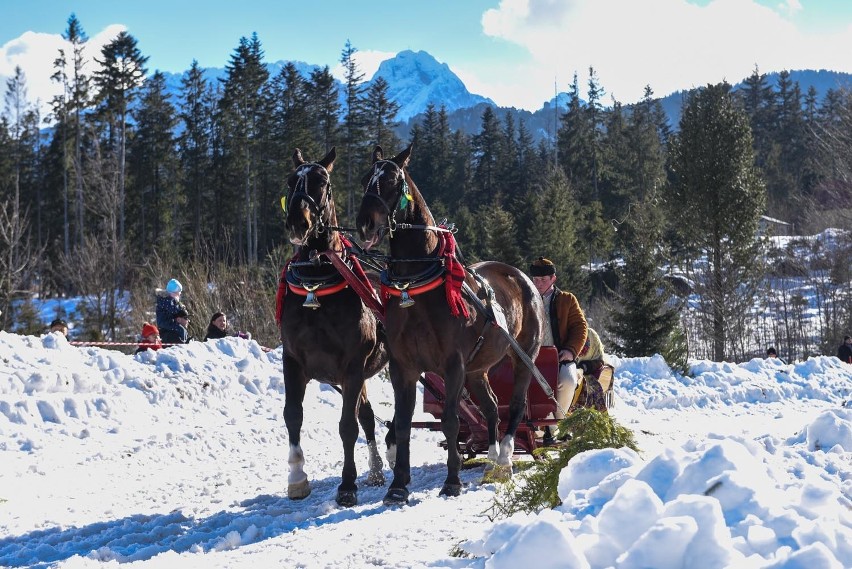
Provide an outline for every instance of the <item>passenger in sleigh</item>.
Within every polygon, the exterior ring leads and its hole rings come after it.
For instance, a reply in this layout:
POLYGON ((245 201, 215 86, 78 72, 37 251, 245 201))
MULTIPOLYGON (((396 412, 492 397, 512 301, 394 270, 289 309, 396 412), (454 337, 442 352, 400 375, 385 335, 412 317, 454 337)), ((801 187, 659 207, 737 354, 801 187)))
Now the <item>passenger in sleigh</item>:
POLYGON ((612 388, 612 372, 609 368, 605 377, 601 378, 606 366, 603 346, 599 336, 595 330, 589 327, 586 341, 577 358, 577 368, 582 371, 582 384, 579 388, 572 407, 588 407, 603 412, 607 412, 606 397, 606 392, 612 388))

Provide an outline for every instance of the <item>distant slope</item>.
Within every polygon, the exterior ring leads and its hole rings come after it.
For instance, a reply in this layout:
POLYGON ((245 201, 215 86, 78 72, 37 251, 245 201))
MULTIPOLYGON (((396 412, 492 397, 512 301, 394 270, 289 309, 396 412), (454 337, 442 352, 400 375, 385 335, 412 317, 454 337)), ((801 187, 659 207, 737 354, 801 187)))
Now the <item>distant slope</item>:
MULTIPOLYGON (((562 93, 543 104, 542 108, 534 112, 508 107, 497 107, 491 99, 482 95, 470 93, 464 84, 446 63, 440 63, 427 52, 406 50, 382 63, 367 85, 381 77, 389 84, 388 96, 401 106, 397 118, 400 124, 395 133, 403 140, 408 140, 412 126, 420 122, 429 104, 446 108, 451 129, 471 134, 479 133, 481 118, 485 106, 493 106, 501 120, 507 114, 513 114, 517 125, 522 120, 537 144, 541 140, 553 141, 560 117, 565 111, 568 99, 567 93, 562 93)), ((820 102, 829 89, 852 88, 852 74, 826 70, 796 70, 790 72, 791 80, 799 83, 803 97, 813 86, 820 102)), ((689 91, 677 91, 659 99, 673 129, 677 130, 682 107, 689 91)), ((168 90, 173 96, 173 102, 177 102, 182 74, 164 73, 168 90)), ((206 68, 204 76, 215 85, 217 80, 226 76, 225 68, 206 68)), ((293 61, 297 68, 306 79, 319 66, 298 61, 293 61)), ((271 76, 275 76, 287 62, 279 61, 267 65, 271 76)), ((768 73, 767 82, 774 87, 778 82, 779 73, 768 73)), ((338 82, 341 106, 346 102, 342 84, 338 82)), ((734 85, 734 90, 742 89, 744 79, 734 85)))

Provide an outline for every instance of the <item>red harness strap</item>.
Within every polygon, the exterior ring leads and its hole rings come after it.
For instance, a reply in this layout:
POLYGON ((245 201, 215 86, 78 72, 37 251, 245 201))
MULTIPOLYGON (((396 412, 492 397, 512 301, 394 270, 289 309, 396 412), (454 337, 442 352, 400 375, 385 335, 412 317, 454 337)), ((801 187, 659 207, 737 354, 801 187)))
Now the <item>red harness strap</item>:
MULTIPOLYGON (((438 257, 444 259, 445 273, 427 283, 405 291, 410 297, 427 292, 445 283, 445 295, 451 314, 455 317, 463 316, 469 318, 469 312, 467 305, 461 294, 461 288, 465 278, 465 271, 463 266, 458 260, 455 253, 456 243, 452 233, 448 232, 439 232, 440 246, 438 257)), ((381 284, 382 300, 388 300, 391 296, 400 297, 403 291, 381 284)))
MULTIPOLYGON (((383 321, 384 312, 383 307, 373 293, 372 285, 357 257, 350 255, 351 269, 345 264, 338 253, 331 249, 323 253, 332 263, 345 280, 333 286, 314 291, 315 296, 324 296, 336 293, 351 285, 356 292, 379 319, 383 321)), ((279 280, 279 285, 276 297, 276 321, 280 327, 283 309, 283 304, 288 288, 292 292, 301 296, 308 296, 308 291, 298 286, 287 282, 286 275, 290 263, 297 259, 297 254, 285 264, 279 280)), ((345 236, 341 235, 340 239, 345 250, 351 248, 352 244, 345 236)))
POLYGON ((450 308, 451 314, 455 317, 462 315, 466 318, 470 317, 467 304, 463 299, 461 293, 461 288, 465 278, 465 271, 464 267, 458 260, 455 253, 456 243, 452 232, 439 232, 442 243, 440 255, 444 257, 447 276, 445 291, 448 304, 450 308))
MULTIPOLYGON (((436 288, 445 282, 445 278, 441 275, 423 285, 406 290, 409 296, 413 296, 427 292, 436 288)), ((382 297, 385 301, 392 296, 396 297, 400 297, 403 292, 401 290, 382 284, 381 287, 382 297)))
POLYGON ((299 254, 295 254, 292 258, 288 260, 283 269, 279 278, 279 284, 276 296, 276 308, 275 317, 277 325, 280 327, 282 317, 284 300, 288 286, 286 276, 290 263, 294 261, 299 254))
MULTIPOLYGON (((314 295, 320 297, 336 293, 342 290, 348 286, 347 282, 343 281, 331 287, 317 289, 314 291, 314 295)), ((305 289, 291 283, 288 283, 290 291, 301 296, 306 296, 310 293, 305 289)))

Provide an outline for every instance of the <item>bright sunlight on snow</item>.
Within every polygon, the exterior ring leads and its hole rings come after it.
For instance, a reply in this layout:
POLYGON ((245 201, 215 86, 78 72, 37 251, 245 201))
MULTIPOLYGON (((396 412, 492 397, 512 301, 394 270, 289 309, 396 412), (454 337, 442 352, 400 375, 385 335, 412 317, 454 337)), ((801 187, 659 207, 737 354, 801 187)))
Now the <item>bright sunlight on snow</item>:
MULTIPOLYGON (((413 431, 411 501, 399 509, 381 505, 386 488, 365 486, 368 450, 362 437, 356 449, 359 472, 359 506, 342 510, 334 501, 343 457, 338 433, 340 398, 336 391, 312 382, 307 391, 302 442, 313 493, 301 502, 287 499, 288 443, 283 417, 284 395, 280 348, 267 354, 256 342, 235 338, 201 342, 131 356, 95 348, 76 348, 56 333, 34 338, 0 332, 0 565, 11 567, 101 568, 106 567, 467 567, 503 569, 608 568, 852 568, 852 367, 828 356, 789 365, 756 359, 740 364, 694 361, 690 377, 672 373, 660 357, 613 359, 617 369, 615 419, 635 432, 641 451, 609 449, 581 453, 561 473, 558 491, 564 504, 551 511, 492 520, 487 517, 497 486, 481 482, 482 467, 462 471, 465 488, 460 498, 437 497, 446 471, 440 433, 413 431)), ((384 421, 392 417, 390 383, 380 375, 367 383, 376 413, 384 421)))

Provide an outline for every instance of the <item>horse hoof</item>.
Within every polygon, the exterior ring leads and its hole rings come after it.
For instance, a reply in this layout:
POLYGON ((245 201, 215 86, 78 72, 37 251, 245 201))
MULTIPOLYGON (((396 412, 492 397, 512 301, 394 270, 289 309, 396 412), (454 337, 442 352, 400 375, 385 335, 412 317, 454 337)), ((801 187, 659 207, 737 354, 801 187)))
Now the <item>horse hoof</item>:
POLYGON ((461 494, 462 484, 453 484, 445 483, 440 491, 439 496, 457 497, 461 494))
POLYGON ((371 486, 383 486, 386 481, 384 475, 381 471, 375 471, 369 473, 366 480, 366 485, 371 486))
POLYGON ((336 501, 339 506, 344 507, 352 507, 358 504, 357 496, 357 491, 353 490, 348 491, 338 490, 336 497, 336 501))
POLYGON ((288 485, 288 496, 290 499, 297 500, 303 499, 310 495, 311 491, 309 481, 305 480, 298 483, 288 485))
POLYGON ((407 489, 403 488, 390 488, 383 499, 383 504, 386 506, 391 506, 404 505, 408 503, 408 499, 409 493, 407 489))

